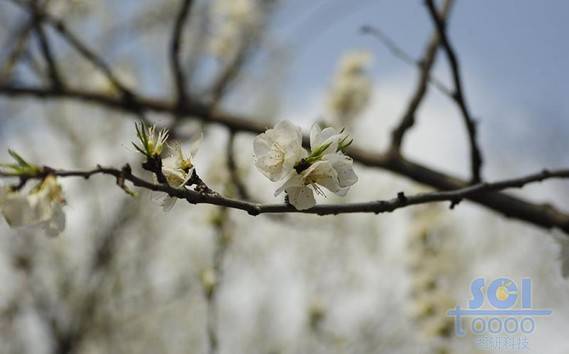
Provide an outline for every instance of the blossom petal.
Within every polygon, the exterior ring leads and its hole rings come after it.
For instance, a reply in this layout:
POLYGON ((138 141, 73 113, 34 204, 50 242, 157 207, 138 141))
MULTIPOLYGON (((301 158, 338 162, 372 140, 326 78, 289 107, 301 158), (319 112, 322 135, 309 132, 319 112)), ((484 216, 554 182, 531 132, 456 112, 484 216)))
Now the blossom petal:
POLYGON ((66 223, 66 218, 61 205, 54 206, 54 210, 52 218, 45 222, 42 226, 47 235, 51 237, 55 237, 59 235, 65 229, 66 223))
POLYGON ((337 174, 338 181, 339 185, 343 188, 351 186, 355 184, 358 180, 358 178, 354 171, 353 166, 353 160, 349 157, 340 153, 330 154, 325 157, 328 161, 329 160, 337 174))
POLYGON ((286 121, 281 121, 274 128, 270 129, 256 137, 253 144, 255 156, 255 165, 257 169, 273 182, 279 181, 288 175, 293 169, 297 162, 301 160, 306 155, 306 151, 302 147, 302 137, 300 129, 291 123, 286 121))
POLYGON ((196 140, 190 145, 189 150, 190 157, 192 158, 196 156, 203 141, 204 135, 203 137, 203 132, 200 132, 200 134, 197 140, 196 140))
POLYGON ((174 206, 176 204, 177 198, 172 197, 168 195, 166 195, 161 201, 161 206, 164 212, 169 212, 174 206))
POLYGON ((304 180, 302 176, 298 174, 294 171, 283 184, 278 188, 277 189, 274 194, 276 196, 280 195, 282 192, 289 188, 295 187, 299 187, 304 186, 304 180))
POLYGON ((294 206, 298 210, 305 210, 313 207, 316 203, 313 193, 312 189, 307 186, 302 186, 298 187, 294 186, 286 189, 288 195, 290 204, 294 206))
POLYGON ((303 173, 305 180, 310 184, 316 183, 335 193, 341 189, 338 180, 337 174, 329 160, 322 160, 315 163, 311 166, 305 171, 303 173))

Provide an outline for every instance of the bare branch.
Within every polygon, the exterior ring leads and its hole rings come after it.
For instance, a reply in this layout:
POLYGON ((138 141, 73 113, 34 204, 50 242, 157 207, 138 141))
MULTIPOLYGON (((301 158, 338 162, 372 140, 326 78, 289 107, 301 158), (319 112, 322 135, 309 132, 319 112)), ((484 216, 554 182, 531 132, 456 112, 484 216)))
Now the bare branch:
MULTIPOLYGON (((25 22, 17 29, 15 35, 8 37, 12 40, 16 39, 16 44, 12 50, 7 54, 6 58, 2 64, 0 68, 0 83, 9 81, 10 74, 15 66, 26 51, 28 40, 32 32, 34 23, 33 18, 25 22)), ((5 45, 3 46, 7 48, 9 46, 5 45)))
POLYGON ((34 9, 33 5, 22 1, 12 0, 12 2, 28 11, 35 12, 35 16, 40 17, 42 21, 49 24, 61 35, 64 40, 82 56, 106 76, 106 77, 123 95, 125 100, 133 101, 135 96, 127 86, 122 83, 115 74, 110 66, 98 55, 92 50, 86 46, 82 40, 69 29, 63 21, 37 8, 34 9))
POLYGON ((250 200, 249 194, 246 187, 241 178, 239 174, 238 167, 235 160, 235 151, 234 147, 235 143, 235 137, 236 133, 230 129, 228 138, 226 151, 227 159, 227 165, 231 178, 231 182, 235 187, 237 195, 240 199, 246 200, 250 200))
POLYGON ((186 87, 186 80, 181 61, 182 37, 185 24, 189 16, 193 1, 191 0, 183 0, 175 22, 170 45, 170 58, 172 70, 172 73, 175 83, 177 95, 177 101, 179 107, 183 106, 187 98, 186 87))
POLYGON ((39 8, 37 2, 33 2, 32 6, 33 8, 33 17, 32 21, 34 28, 36 34, 39 41, 40 49, 46 63, 47 63, 48 69, 49 78, 52 86, 57 90, 62 88, 63 84, 59 70, 52 51, 50 42, 48 37, 42 25, 41 21, 42 17, 39 12, 39 8))
MULTIPOLYGON (((548 170, 522 177, 499 181, 491 183, 487 182, 468 186, 455 190, 426 193, 408 196, 401 192, 393 199, 358 203, 317 205, 307 210, 298 210, 287 204, 260 204, 224 197, 214 192, 199 192, 189 189, 177 189, 165 184, 155 184, 142 179, 132 174, 129 164, 121 169, 99 167, 95 169, 86 171, 60 170, 44 167, 40 172, 33 175, 21 175, 10 173, 0 172, 0 177, 18 177, 22 180, 44 178, 48 175, 53 175, 61 177, 81 177, 87 179, 94 175, 100 174, 114 176, 119 184, 123 181, 129 181, 135 186, 153 191, 166 193, 172 197, 186 200, 192 204, 210 204, 244 211, 253 216, 269 213, 299 213, 323 215, 333 215, 349 213, 372 213, 376 214, 390 212, 409 206, 437 202, 451 201, 451 209, 464 199, 476 200, 485 197, 492 197, 492 192, 513 188, 521 188, 528 184, 539 182, 550 179, 569 179, 569 169, 553 170, 548 170)), ((569 215, 556 215, 556 221, 544 226, 550 228, 558 228, 569 234, 569 215)), ((541 205, 542 211, 553 215, 554 210, 546 205, 541 205)))
MULTIPOLYGON (((49 88, 27 87, 16 87, 8 85, 0 85, 0 94, 9 97, 33 97, 45 99, 69 99, 135 114, 139 114, 140 110, 161 113, 176 114, 178 107, 170 101, 139 97, 136 106, 108 94, 90 91, 76 90, 55 91, 49 88)), ((451 175, 445 174, 395 154, 382 154, 353 146, 348 149, 349 155, 357 162, 365 166, 384 169, 408 178, 422 184, 427 185, 439 190, 452 190, 465 188, 471 183, 451 175)), ((471 195, 466 198, 508 217, 519 219, 547 229, 558 227, 565 230, 569 221, 569 214, 564 213, 549 205, 545 206, 533 203, 521 198, 498 192, 471 195)), ((179 114, 190 119, 200 119, 209 123, 219 124, 236 131, 258 134, 264 132, 267 126, 251 118, 236 115, 218 110, 212 112, 209 105, 193 102, 179 114)), ((309 142, 306 136, 303 141, 309 142)))
MULTIPOLYGON (((414 93, 400 121, 399 125, 392 132, 391 149, 395 152, 399 153, 403 142, 405 134, 415 123, 416 113, 426 95, 428 87, 428 82, 433 80, 430 73, 434 65, 438 48, 441 42, 441 38, 437 30, 435 30, 425 50, 423 57, 417 64, 420 69, 419 79, 414 93)), ((445 21, 449 14, 454 0, 446 0, 440 14, 440 20, 445 21)), ((445 87, 446 93, 452 96, 445 87)))
POLYGON ((463 88, 459 62, 450 42, 446 32, 446 24, 443 20, 437 13, 433 0, 425 0, 431 17, 440 36, 441 42, 451 67, 452 74, 454 85, 454 92, 453 96, 456 102, 459 107, 467 130, 471 153, 471 179, 472 183, 477 183, 481 181, 481 169, 483 162, 480 150, 477 143, 477 132, 476 123, 472 117, 467 107, 466 100, 463 92, 463 88))

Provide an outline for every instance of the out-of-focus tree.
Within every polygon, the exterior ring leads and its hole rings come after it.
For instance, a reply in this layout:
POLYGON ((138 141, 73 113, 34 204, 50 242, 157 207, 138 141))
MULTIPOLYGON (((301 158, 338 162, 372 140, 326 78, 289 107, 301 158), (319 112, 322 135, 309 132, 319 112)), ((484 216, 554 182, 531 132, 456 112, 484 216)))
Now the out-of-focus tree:
MULTIPOLYGON (((165 1, 3 0, 0 4, 0 147, 15 147, 9 153, 14 162, 1 165, 0 211, 13 230, 2 224, 0 277, 5 285, 0 291, 0 353, 343 353, 476 352, 469 338, 453 338, 451 320, 445 313, 460 300, 455 288, 465 286, 476 265, 464 248, 470 235, 459 227, 460 217, 434 203, 443 202, 458 210, 466 200, 492 211, 498 220, 504 216, 547 230, 558 230, 563 246, 569 230, 569 215, 550 204, 538 204, 503 191, 537 182, 569 177, 567 168, 496 181, 483 179, 483 151, 464 88, 460 58, 449 36, 448 21, 454 1, 425 1, 426 13, 434 27, 421 59, 411 57, 377 27, 365 26, 363 30, 420 73, 414 91, 392 131, 388 149, 382 153, 361 147, 356 131, 379 129, 360 120, 375 99, 372 51, 348 47, 322 94, 321 111, 309 135, 288 121, 276 123, 283 104, 283 81, 295 51, 278 38, 277 30, 292 0, 169 0, 165 1), (408 159, 403 148, 429 90, 434 88, 458 108, 457 118, 464 127, 470 172, 469 178, 461 179, 408 159), (452 84, 446 85, 432 73, 438 53, 446 57, 452 84), (284 183, 277 204, 264 175, 274 182, 284 183), (407 180, 426 186, 427 192, 411 194, 418 187, 407 180), (42 230, 61 235, 56 238, 41 237, 42 230), (390 171, 399 177, 382 175, 378 170, 390 171)), ((494 248, 507 248, 506 240, 494 248)))

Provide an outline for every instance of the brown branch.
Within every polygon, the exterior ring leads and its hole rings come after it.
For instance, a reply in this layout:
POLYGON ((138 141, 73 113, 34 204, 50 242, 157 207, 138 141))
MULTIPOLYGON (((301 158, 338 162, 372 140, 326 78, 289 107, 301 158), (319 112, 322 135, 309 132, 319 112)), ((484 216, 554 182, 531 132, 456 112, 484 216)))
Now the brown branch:
MULTIPOLYGON (((434 65, 437 51, 441 42, 441 37, 436 29, 426 48, 422 58, 418 63, 420 70, 419 79, 414 93, 401 119, 399 124, 392 132, 391 148, 394 152, 399 153, 401 149, 406 132, 414 126, 417 112, 426 95, 428 87, 428 83, 431 79, 431 71, 434 65)), ((440 13, 440 21, 446 21, 454 0, 446 0, 440 13)))
POLYGON ((460 71, 460 65, 446 32, 446 24, 443 20, 437 13, 433 0, 424 0, 429 11, 430 16, 439 34, 442 45, 444 49, 450 65, 454 84, 454 92, 453 97, 460 109, 463 120, 467 131, 470 148, 471 162, 471 183, 477 183, 481 181, 481 169, 483 162, 480 150, 477 141, 477 130, 476 123, 472 117, 467 107, 466 100, 463 91, 463 86, 460 71))
MULTIPOLYGON (((26 51, 27 47, 28 40, 33 29, 33 19, 28 20, 19 27, 15 34, 9 37, 10 42, 16 39, 16 44, 12 50, 7 54, 6 58, 2 64, 0 68, 0 83, 7 82, 9 81, 10 74, 15 66, 26 51)), ((2 47, 8 47, 7 43, 2 47)))
MULTIPOLYGON (((392 55, 409 65, 417 68, 422 71, 424 66, 425 58, 427 55, 423 55, 423 59, 416 60, 402 48, 398 46, 394 39, 393 39, 376 26, 366 25, 361 27, 361 32, 372 36, 384 45, 392 54, 392 55)), ((443 82, 430 73, 427 78, 428 82, 441 92, 443 94, 452 98, 452 94, 449 88, 447 88, 443 82)), ((430 44, 433 40, 432 38, 430 44)))
POLYGON ((36 0, 32 3, 33 11, 33 16, 32 21, 34 28, 36 34, 38 39, 41 52, 46 63, 47 63, 50 82, 54 89, 58 90, 62 88, 63 84, 59 70, 50 45, 49 39, 42 25, 41 21, 42 17, 39 11, 39 5, 36 0))
POLYGON ((174 78, 177 96, 177 102, 179 107, 183 106, 187 98, 186 87, 186 78, 181 63, 181 55, 183 30, 189 16, 193 1, 191 0, 183 0, 175 22, 170 45, 170 59, 173 78, 174 78))
POLYGON ((246 187, 239 173, 238 167, 235 160, 235 137, 236 133, 233 131, 229 131, 229 135, 227 143, 226 151, 227 165, 231 178, 231 182, 235 187, 237 195, 240 199, 246 200, 250 200, 250 197, 246 187))
MULTIPOLYGON (((226 198, 216 193, 203 193, 188 189, 177 189, 165 184, 155 184, 142 179, 132 174, 130 166, 126 165, 121 169, 97 167, 96 169, 85 171, 59 170, 45 167, 38 173, 31 175, 20 175, 12 173, 0 172, 0 177, 18 177, 22 180, 45 178, 48 174, 63 177, 81 177, 86 179, 99 174, 114 176, 119 184, 129 181, 135 186, 157 192, 163 192, 172 197, 183 199, 192 204, 210 204, 244 211, 253 216, 269 213, 298 213, 324 215, 333 215, 349 213, 372 213, 376 214, 390 212, 409 206, 437 202, 451 201, 451 207, 455 206, 464 199, 479 200, 486 198, 496 200, 496 194, 490 193, 512 188, 521 188, 528 184, 539 182, 550 179, 569 179, 569 169, 553 170, 554 171, 545 170, 527 176, 489 183, 481 183, 454 190, 426 193, 408 196, 401 192, 394 199, 365 202, 342 204, 322 204, 306 210, 297 210, 289 204, 262 204, 226 198)), ((554 219, 547 225, 541 225, 551 228, 556 227, 569 234, 569 215, 561 214, 548 205, 534 206, 534 208, 554 219)), ((508 216, 515 216, 515 208, 508 215, 508 211, 503 212, 508 216)), ((515 198, 508 196, 511 200, 515 203, 515 198)))
POLYGON ((42 21, 52 26, 70 46, 76 50, 82 57, 93 65, 97 69, 106 76, 106 78, 124 95, 123 99, 130 101, 134 104, 135 96, 133 93, 127 86, 122 83, 113 71, 110 65, 101 57, 87 46, 75 33, 71 31, 63 21, 36 7, 31 3, 22 1, 12 0, 13 3, 32 13, 42 21))
MULTIPOLYGON (((44 99, 63 99, 79 101, 134 114, 138 114, 140 110, 151 111, 159 113, 176 114, 177 106, 170 101, 139 97, 136 108, 122 100, 107 94, 92 91, 76 90, 55 91, 49 88, 27 87, 19 87, 0 85, 0 94, 9 97, 32 97, 44 99)), ((439 190, 453 190, 467 187, 470 183, 461 179, 432 169, 428 167, 394 154, 381 154, 352 146, 348 152, 355 161, 365 166, 384 169, 439 190)), ((569 214, 564 213, 549 205, 539 205, 504 193, 494 192, 471 196, 466 198, 508 217, 515 218, 548 229, 557 227, 566 230, 569 219, 569 214)), ((250 118, 219 111, 211 112, 209 105, 193 102, 189 106, 183 109, 181 116, 194 119, 200 119, 208 122, 222 125, 235 131, 246 132, 257 134, 264 132, 268 126, 250 118)), ((307 136, 303 141, 308 142, 307 136)))

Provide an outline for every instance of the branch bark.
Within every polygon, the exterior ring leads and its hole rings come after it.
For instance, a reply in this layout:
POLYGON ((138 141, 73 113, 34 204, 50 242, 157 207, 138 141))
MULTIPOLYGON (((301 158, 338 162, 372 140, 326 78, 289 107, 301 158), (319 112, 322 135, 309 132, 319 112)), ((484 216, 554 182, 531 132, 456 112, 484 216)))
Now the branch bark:
POLYGON ((467 131, 470 148, 471 170, 471 183, 477 183, 481 181, 481 170, 483 161, 480 149, 477 142, 477 130, 476 123, 472 117, 467 106, 464 94, 459 61, 451 44, 446 32, 446 24, 443 19, 439 16, 435 7, 433 0, 425 0, 431 18, 439 34, 442 45, 444 49, 450 65, 454 84, 454 92, 453 97, 460 109, 463 120, 467 131))
MULTIPOLYGON (((392 132, 391 149, 395 152, 400 152, 406 132, 415 125, 416 114, 427 93, 429 80, 431 80, 431 71, 434 65, 437 51, 441 42, 441 37, 438 31, 435 30, 426 48, 422 58, 419 62, 420 72, 419 79, 414 93, 401 119, 399 124, 392 132)), ((446 0, 439 15, 440 21, 443 22, 448 18, 454 0, 446 0)))
POLYGON ((170 59, 172 71, 172 75, 175 83, 177 98, 178 107, 183 107, 187 98, 186 87, 186 79, 181 62, 181 51, 183 43, 182 39, 184 27, 189 17, 193 1, 191 0, 182 0, 181 6, 175 21, 170 46, 170 59))
MULTIPOLYGON (((137 106, 135 107, 120 99, 106 94, 92 91, 76 90, 55 91, 49 88, 33 87, 16 87, 8 85, 0 85, 0 96, 51 99, 64 99, 93 104, 111 109, 123 111, 137 115, 140 109, 159 113, 176 114, 177 106, 170 101, 150 98, 137 97, 137 106)), ((395 154, 383 154, 366 150, 353 146, 348 149, 348 154, 359 164, 369 167, 384 169, 439 190, 452 190, 466 188, 471 182, 435 170, 395 154)), ((478 195, 466 196, 467 199, 497 212, 502 215, 524 221, 546 229, 559 228, 569 233, 569 214, 562 212, 550 205, 541 205, 504 193, 494 191, 478 195)), ((258 134, 263 132, 269 127, 250 118, 221 111, 212 111, 207 104, 193 102, 180 112, 181 116, 190 119, 200 119, 209 123, 219 124, 235 131, 258 134)), ((308 137, 303 140, 308 143, 308 137)))
MULTIPOLYGON (((359 203, 337 204, 322 204, 306 210, 298 210, 288 204, 261 204, 223 197, 215 192, 199 192, 189 189, 177 189, 165 184, 157 184, 149 182, 132 174, 130 166, 126 165, 121 169, 97 167, 96 169, 85 171, 60 170, 44 167, 41 172, 33 175, 19 175, 11 173, 0 172, 0 177, 19 177, 24 182, 29 179, 41 179, 48 175, 54 175, 60 177, 81 177, 87 179, 95 175, 109 175, 115 177, 119 185, 124 189, 124 181, 128 181, 135 186, 153 191, 167 193, 169 196, 185 200, 192 204, 210 204, 244 211, 253 216, 272 213, 298 213, 324 215, 333 215, 349 213, 372 213, 376 214, 390 212, 409 206, 435 202, 451 202, 451 209, 464 199, 479 200, 492 200, 496 203, 500 204, 494 192, 512 188, 521 188, 528 184, 539 182, 550 179, 569 179, 569 169, 553 170, 545 170, 527 176, 489 183, 487 182, 447 191, 435 192, 407 196, 402 192, 398 193, 397 197, 389 200, 379 200, 359 203)), ((551 219, 541 225, 548 228, 557 228, 569 234, 569 215, 561 214, 548 205, 533 206, 533 212, 543 213, 551 219)), ((506 216, 520 216, 517 212, 517 205, 523 203, 510 196, 501 198, 509 198, 513 208, 507 211, 506 216)))

